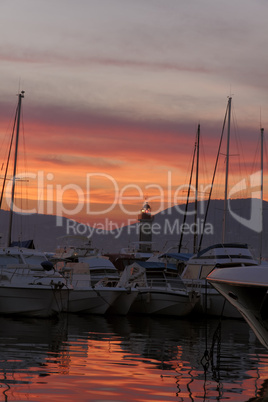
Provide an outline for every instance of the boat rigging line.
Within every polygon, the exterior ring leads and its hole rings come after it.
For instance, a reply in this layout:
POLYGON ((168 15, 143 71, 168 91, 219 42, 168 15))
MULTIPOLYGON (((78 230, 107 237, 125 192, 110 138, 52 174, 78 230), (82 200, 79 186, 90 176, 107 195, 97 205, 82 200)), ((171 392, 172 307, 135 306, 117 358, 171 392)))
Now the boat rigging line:
MULTIPOLYGON (((223 138, 225 127, 227 115, 229 108, 229 100, 232 98, 229 98, 227 106, 223 124, 222 131, 221 135, 220 142, 216 159, 212 180, 209 194, 208 201, 205 214, 204 221, 204 226, 202 227, 205 227, 207 219, 208 212, 212 194, 217 168, 218 163, 220 154, 221 146, 223 138)), ((201 249, 203 238, 203 236, 204 232, 202 231, 199 242, 199 245, 197 251, 198 253, 201 249)))

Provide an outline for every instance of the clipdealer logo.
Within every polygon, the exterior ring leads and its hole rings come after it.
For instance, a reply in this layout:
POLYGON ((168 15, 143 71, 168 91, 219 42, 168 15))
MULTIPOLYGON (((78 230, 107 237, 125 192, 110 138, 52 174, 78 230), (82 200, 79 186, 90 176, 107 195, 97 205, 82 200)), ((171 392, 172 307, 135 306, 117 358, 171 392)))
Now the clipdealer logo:
POLYGON ((209 223, 205 224, 203 219, 197 219, 197 223, 180 223, 179 219, 175 219, 172 223, 167 217, 161 224, 157 222, 153 222, 150 224, 141 225, 136 219, 128 219, 127 223, 119 224, 110 220, 105 218, 104 222, 96 223, 92 225, 76 222, 75 220, 69 219, 66 224, 66 232, 70 235, 79 235, 91 238, 94 233, 98 235, 113 235, 116 240, 124 233, 126 235, 134 234, 139 235, 141 231, 145 234, 160 235, 170 235, 193 234, 191 235, 203 233, 207 235, 210 235, 214 233, 213 225, 209 223))
MULTIPOLYGON (((175 205, 178 212, 184 214, 184 205, 181 207, 180 203, 186 203, 187 195, 188 185, 181 185, 175 188, 172 182, 172 173, 167 171, 167 180, 164 187, 156 183, 152 183, 145 185, 143 190, 139 185, 134 183, 126 184, 120 188, 115 178, 108 174, 104 173, 90 173, 86 174, 85 187, 83 188, 74 183, 70 183, 63 186, 59 184, 54 185, 52 181, 54 177, 53 173, 49 173, 45 174, 42 170, 37 173, 30 173, 17 175, 16 180, 24 179, 37 180, 37 207, 30 209, 23 209, 14 203, 13 207, 13 211, 21 214, 48 213, 55 214, 60 217, 77 215, 85 208, 87 215, 95 216, 106 215, 111 212, 117 205, 124 214, 131 216, 135 216, 139 213, 139 209, 135 211, 128 209, 129 201, 142 203, 146 197, 148 202, 156 201, 158 208, 154 210, 154 215, 175 205), (91 199, 96 185, 98 187, 100 181, 102 181, 102 188, 110 188, 111 197, 109 205, 100 210, 94 210, 94 203, 91 199), (64 199, 66 202, 66 192, 71 191, 76 195, 76 202, 67 208, 64 204, 64 199), (156 195, 149 197, 144 196, 150 192, 156 195)), ((11 207, 11 195, 12 180, 7 186, 6 197, 6 201, 9 207, 11 207)), ((200 186, 202 194, 208 192, 210 185, 200 186)), ((192 185, 191 194, 194 194, 195 189, 192 185)), ((193 195, 189 201, 194 201, 195 197, 193 195)), ((190 211, 186 213, 190 215, 194 213, 190 211)))
POLYGON ((247 182, 245 178, 238 183, 229 191, 228 204, 228 209, 231 216, 242 225, 260 234, 263 228, 262 215, 261 185, 261 171, 259 171, 250 175, 249 180, 249 187, 247 186, 247 182), (251 191, 251 200, 250 215, 249 219, 240 216, 232 210, 231 205, 231 197, 243 190, 248 190, 249 188, 251 191))
MULTIPOLYGON (((21 214, 33 214, 37 213, 42 214, 55 214, 57 218, 57 226, 63 226, 63 217, 67 217, 73 223, 73 216, 77 216, 85 207, 86 215, 99 217, 104 216, 111 212, 117 206, 126 215, 136 217, 139 212, 139 209, 135 211, 127 209, 128 202, 132 201, 135 203, 144 201, 145 197, 144 190, 147 194, 151 192, 157 195, 146 197, 149 203, 153 202, 157 203, 158 207, 154 212, 154 215, 166 209, 167 214, 171 214, 171 207, 175 208, 182 216, 185 214, 185 204, 187 200, 187 191, 190 185, 182 185, 175 187, 172 182, 172 173, 167 171, 167 178, 166 185, 163 187, 155 183, 148 184, 143 189, 136 184, 128 184, 120 188, 116 180, 111 175, 103 173, 88 173, 86 177, 84 189, 75 183, 70 183, 65 185, 53 184, 54 174, 50 173, 45 174, 42 170, 37 173, 30 173, 17 175, 15 180, 26 179, 37 180, 37 193, 36 208, 28 209, 23 209, 11 201, 11 196, 12 180, 8 183, 5 196, 8 207, 13 209, 14 212, 21 214), (101 210, 93 210, 92 194, 95 184, 101 180, 106 180, 106 185, 112 187, 113 198, 109 205, 101 210), (76 196, 76 202, 67 208, 64 203, 67 191, 72 191, 76 196), (137 195, 128 195, 133 192, 137 195)), ((249 187, 245 178, 230 189, 228 199, 228 210, 231 216, 242 225, 258 233, 262 231, 262 208, 260 196, 261 176, 261 172, 259 171, 249 176, 249 187), (247 190, 251 189, 251 202, 250 217, 249 220, 239 215, 231 209, 231 198, 243 190, 247 190)), ((178 231, 177 226, 178 224, 179 232, 186 231, 193 234, 196 228, 181 227, 183 226, 175 220, 173 225, 177 230, 170 228, 166 222, 167 231, 171 232, 178 231)), ((106 226, 100 226, 104 224, 95 224, 95 229, 106 230, 120 229, 119 225, 112 221, 106 220, 106 226)), ((198 201, 199 203, 199 212, 200 216, 204 216, 205 212, 205 199, 201 197, 198 201)), ((199 185, 199 195, 206 194, 212 185, 199 185)), ((201 219, 199 219, 199 231, 203 231, 207 229, 211 232, 211 227, 207 228, 205 222, 205 228, 201 219)), ((188 202, 193 202, 195 199, 195 187, 191 186, 191 197, 188 202)), ((187 211, 186 215, 193 215, 196 211, 187 211)), ((70 231, 73 226, 70 222, 70 231)), ((88 231, 89 225, 85 225, 88 231)))

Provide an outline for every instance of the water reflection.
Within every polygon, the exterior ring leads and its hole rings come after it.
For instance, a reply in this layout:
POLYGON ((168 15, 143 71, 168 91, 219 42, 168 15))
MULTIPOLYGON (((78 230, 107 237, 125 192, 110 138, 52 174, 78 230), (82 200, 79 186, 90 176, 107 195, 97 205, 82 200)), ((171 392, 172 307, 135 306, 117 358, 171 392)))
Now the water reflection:
POLYGON ((5 400, 15 400, 13 399, 7 399, 8 394, 13 395, 13 387, 18 387, 23 384, 31 384, 33 377, 44 377, 50 375, 55 371, 57 372, 59 367, 64 367, 66 363, 64 360, 64 355, 62 347, 63 340, 67 338, 67 326, 65 320, 61 321, 30 319, 21 320, 12 318, 0 317, 0 383, 5 400))
POLYGON ((220 326, 219 320, 204 320, 164 318, 104 316, 86 316, 66 315, 57 320, 22 320, 11 318, 0 318, 0 401, 35 400, 42 402, 50 399, 54 401, 157 401, 204 401, 228 399, 234 401, 260 401, 267 397, 268 371, 268 354, 245 322, 241 320, 223 320, 220 326))

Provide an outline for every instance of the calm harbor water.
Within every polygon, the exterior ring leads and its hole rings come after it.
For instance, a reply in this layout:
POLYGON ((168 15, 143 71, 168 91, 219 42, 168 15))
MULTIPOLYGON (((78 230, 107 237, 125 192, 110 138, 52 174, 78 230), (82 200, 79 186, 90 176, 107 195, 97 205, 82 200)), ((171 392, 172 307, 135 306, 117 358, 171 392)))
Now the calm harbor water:
POLYGON ((259 342, 243 320, 223 320, 220 327, 218 319, 196 319, 152 318, 136 316, 123 317, 115 316, 89 316, 65 315, 56 320, 0 318, 0 401, 55 401, 103 402, 136 401, 142 402, 151 401, 261 401, 268 400, 268 352, 259 342))

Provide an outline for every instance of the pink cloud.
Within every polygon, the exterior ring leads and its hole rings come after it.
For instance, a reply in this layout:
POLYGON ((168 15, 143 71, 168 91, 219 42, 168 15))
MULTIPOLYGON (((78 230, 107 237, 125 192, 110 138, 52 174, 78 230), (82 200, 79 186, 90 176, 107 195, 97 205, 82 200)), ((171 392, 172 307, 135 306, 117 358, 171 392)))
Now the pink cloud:
POLYGON ((192 66, 187 63, 180 63, 176 61, 163 62, 146 60, 140 60, 128 58, 118 58, 95 56, 88 56, 85 54, 80 54, 77 56, 66 54, 60 52, 46 51, 30 50, 26 48, 24 49, 18 49, 10 48, 6 49, 2 47, 0 54, 0 61, 14 63, 30 63, 49 64, 53 63, 53 65, 60 64, 71 66, 83 66, 87 63, 89 66, 96 65, 100 65, 105 67, 134 68, 156 70, 178 71, 180 72, 184 71, 188 72, 208 74, 212 73, 213 69, 200 65, 194 65, 192 66))

